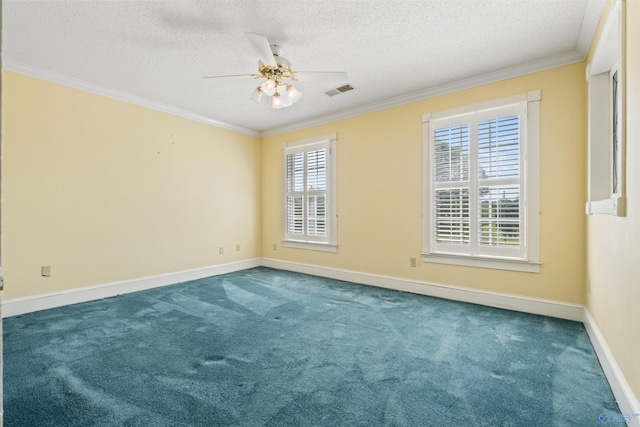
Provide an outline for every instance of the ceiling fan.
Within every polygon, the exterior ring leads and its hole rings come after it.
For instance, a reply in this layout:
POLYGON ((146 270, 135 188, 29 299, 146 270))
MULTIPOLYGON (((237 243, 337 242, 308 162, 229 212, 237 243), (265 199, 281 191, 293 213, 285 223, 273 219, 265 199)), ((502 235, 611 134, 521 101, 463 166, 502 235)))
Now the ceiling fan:
POLYGON ((324 76, 329 76, 347 80, 347 72, 297 71, 292 71, 290 62, 281 55, 283 51, 281 47, 270 43, 265 36, 254 33, 244 33, 258 55, 258 74, 215 76, 201 77, 205 79, 240 77, 251 77, 257 79, 266 79, 253 92, 250 97, 253 101, 273 109, 280 109, 288 107, 298 102, 302 97, 302 93, 287 80, 296 81, 305 81, 324 76))

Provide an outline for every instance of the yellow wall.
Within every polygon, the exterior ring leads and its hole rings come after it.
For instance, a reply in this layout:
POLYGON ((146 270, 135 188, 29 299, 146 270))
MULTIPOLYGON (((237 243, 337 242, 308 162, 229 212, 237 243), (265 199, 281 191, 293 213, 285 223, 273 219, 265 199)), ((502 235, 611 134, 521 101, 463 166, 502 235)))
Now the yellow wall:
POLYGON ((260 256, 260 139, 11 72, 3 71, 2 254, 5 277, 5 298, 13 298, 202 267, 260 256), (51 265, 52 278, 40 277, 40 266, 51 265), (219 255, 219 247, 225 247, 225 255, 219 255))
POLYGON ((588 217, 588 251, 587 278, 590 282, 590 291, 587 295, 586 305, 595 320, 615 358, 636 396, 640 396, 640 274, 639 270, 640 252, 640 167, 640 94, 640 12, 640 1, 626 1, 627 14, 626 19, 627 36, 626 65, 626 118, 626 185, 627 207, 626 217, 615 217, 607 215, 593 215, 588 217))
POLYGON ((585 234, 584 195, 586 191, 586 84, 583 64, 575 64, 433 98, 293 132, 268 137, 263 140, 263 182, 262 253, 263 257, 486 290, 584 304, 585 262, 585 234), (541 159, 540 196, 541 259, 543 263, 539 274, 422 263, 412 269, 408 261, 412 257, 420 258, 422 247, 422 114, 439 111, 523 93, 540 89, 542 94, 541 109, 540 150, 541 159), (325 134, 337 131, 338 233, 338 254, 282 248, 282 143, 325 134))

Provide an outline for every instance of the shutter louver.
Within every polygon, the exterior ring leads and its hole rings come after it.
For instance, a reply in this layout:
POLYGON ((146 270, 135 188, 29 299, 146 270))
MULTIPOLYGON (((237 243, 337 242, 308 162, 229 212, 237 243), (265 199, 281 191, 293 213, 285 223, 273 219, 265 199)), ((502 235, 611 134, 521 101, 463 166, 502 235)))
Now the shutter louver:
POLYGON ((435 130, 435 178, 436 182, 466 181, 469 177, 469 124, 454 126, 435 130))
POLYGON ((480 188, 479 225, 479 231, 478 236, 480 245, 494 246, 515 247, 520 246, 520 221, 519 186, 496 186, 492 187, 484 187, 480 188))
POLYGON ((520 117, 515 115, 478 122, 478 178, 483 186, 478 189, 478 243, 482 246, 507 247, 519 247, 521 242, 520 235, 520 188, 519 184, 520 170, 520 117), (483 185, 494 183, 498 181, 503 185, 483 185))
POLYGON ((439 190, 435 192, 435 232, 436 241, 441 243, 458 244, 468 244, 470 237, 469 222, 470 218, 469 213, 469 188, 457 188, 453 189, 439 190))
POLYGON ((287 185, 287 192, 294 192, 303 191, 304 187, 304 153, 295 153, 287 155, 287 165, 286 169, 287 185))
POLYGON ((290 235, 295 235, 302 236, 304 233, 304 195, 300 193, 304 190, 304 153, 287 154, 286 161, 287 161, 286 168, 287 197, 286 210, 286 233, 290 235))
POLYGON ((309 236, 326 236, 326 210, 325 203, 326 199, 325 195, 326 187, 326 148, 307 152, 307 190, 308 194, 307 217, 307 232, 309 236))
POLYGON ((519 116, 515 115, 513 116, 480 122, 478 125, 478 165, 479 179, 499 178, 508 177, 518 177, 520 173, 520 135, 519 116))
POLYGON ((308 234, 311 236, 326 236, 326 220, 325 195, 320 195, 318 196, 308 196, 308 234))
POLYGON ((457 245, 468 245, 470 240, 470 221, 469 188, 448 188, 448 182, 469 182, 470 124, 463 124, 450 127, 435 129, 434 158, 435 162, 434 173, 435 182, 447 188, 436 189, 434 204, 435 242, 457 245))
POLYGON ((304 230, 303 226, 304 222, 303 209, 303 196, 287 196, 287 233, 294 235, 304 235, 304 230))
POLYGON ((309 151, 307 154, 307 190, 309 191, 326 190, 326 149, 309 151))

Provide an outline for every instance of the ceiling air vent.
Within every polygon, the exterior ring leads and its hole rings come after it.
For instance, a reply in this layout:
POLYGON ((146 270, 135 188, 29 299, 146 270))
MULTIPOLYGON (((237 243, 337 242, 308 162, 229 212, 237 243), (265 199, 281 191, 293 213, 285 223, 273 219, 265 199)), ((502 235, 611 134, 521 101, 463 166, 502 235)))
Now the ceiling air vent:
POLYGON ((354 89, 354 87, 349 84, 347 84, 330 90, 325 92, 326 95, 331 96, 339 95, 340 94, 354 89))

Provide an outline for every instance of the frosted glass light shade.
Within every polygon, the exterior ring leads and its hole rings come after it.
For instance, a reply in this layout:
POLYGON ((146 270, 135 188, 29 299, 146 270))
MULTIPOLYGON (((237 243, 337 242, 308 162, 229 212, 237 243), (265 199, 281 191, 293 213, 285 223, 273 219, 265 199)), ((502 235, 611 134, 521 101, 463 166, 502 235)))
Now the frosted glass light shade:
POLYGON ((272 80, 271 79, 267 79, 266 81, 261 84, 260 88, 263 93, 268 96, 273 96, 276 92, 276 83, 272 80))
POLYGON ((276 92, 269 100, 267 106, 273 109, 280 109, 285 108, 285 105, 279 93, 276 92))
POLYGON ((288 107, 299 101, 302 97, 302 93, 291 85, 286 85, 286 90, 278 91, 278 87, 284 87, 284 84, 278 85, 276 81, 268 79, 254 90, 250 96, 251 99, 258 104, 265 105, 269 108, 274 109, 280 109, 288 107))
POLYGON ((299 101, 302 97, 302 92, 301 92, 294 87, 290 85, 288 86, 287 87, 287 91, 288 97, 292 104, 294 104, 299 101))
POLYGON ((261 103, 264 97, 264 95, 260 87, 257 87, 251 95, 250 98, 254 101, 259 104, 261 103))

